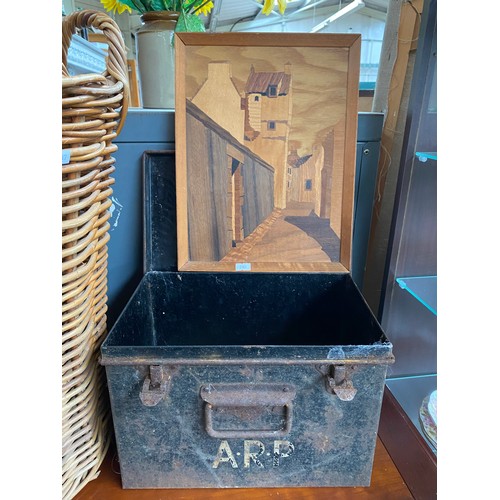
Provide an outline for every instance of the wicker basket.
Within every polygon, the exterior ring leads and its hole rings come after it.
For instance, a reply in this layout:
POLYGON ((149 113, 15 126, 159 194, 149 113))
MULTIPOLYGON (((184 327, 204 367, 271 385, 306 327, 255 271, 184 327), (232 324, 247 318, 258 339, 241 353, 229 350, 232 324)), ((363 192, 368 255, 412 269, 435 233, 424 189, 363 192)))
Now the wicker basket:
POLYGON ((62 485, 63 500, 73 498, 88 482, 97 477, 111 437, 109 404, 103 369, 98 364, 99 348, 106 332, 107 288, 107 249, 111 187, 114 181, 110 176, 115 169, 111 154, 118 148, 111 143, 123 126, 128 106, 128 81, 125 46, 119 28, 111 18, 102 12, 84 10, 74 13, 63 19, 62 34, 62 148, 70 152, 70 162, 62 165, 62 485), (109 46, 105 72, 101 74, 88 74, 70 77, 66 66, 68 49, 73 35, 78 29, 92 26, 100 30, 106 37, 109 46))

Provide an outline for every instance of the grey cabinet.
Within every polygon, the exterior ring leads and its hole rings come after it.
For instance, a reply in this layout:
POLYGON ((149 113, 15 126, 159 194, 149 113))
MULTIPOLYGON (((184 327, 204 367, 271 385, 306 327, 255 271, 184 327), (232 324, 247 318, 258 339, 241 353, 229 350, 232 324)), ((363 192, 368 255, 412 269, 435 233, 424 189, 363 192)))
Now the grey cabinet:
POLYGON ((114 179, 110 223, 110 240, 108 244, 108 330, 112 326, 143 276, 143 156, 145 151, 174 150, 174 113, 161 110, 145 110, 141 108, 131 108, 128 113, 124 127, 114 143, 118 146, 118 150, 114 153, 116 170, 113 175, 114 179))
POLYGON ((359 112, 358 117, 358 124, 356 154, 356 165, 353 232, 352 257, 351 272, 353 279, 360 290, 362 290, 367 254, 368 245, 376 187, 377 170, 380 152, 380 144, 384 117, 383 113, 359 112))

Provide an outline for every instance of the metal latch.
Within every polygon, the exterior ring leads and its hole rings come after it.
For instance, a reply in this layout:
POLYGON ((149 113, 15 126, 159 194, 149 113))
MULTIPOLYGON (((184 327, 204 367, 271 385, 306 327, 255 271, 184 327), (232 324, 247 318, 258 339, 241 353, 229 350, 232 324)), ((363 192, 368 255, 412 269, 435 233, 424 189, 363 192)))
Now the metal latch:
POLYGON ((166 366, 160 365, 151 365, 149 368, 149 376, 144 380, 142 388, 139 395, 142 403, 146 406, 156 406, 167 394, 170 388, 172 373, 166 366))
POLYGON ((335 394, 343 401, 350 401, 355 397, 357 390, 353 385, 351 378, 352 372, 357 368, 352 365, 330 365, 326 373, 326 381, 327 389, 330 393, 335 394))

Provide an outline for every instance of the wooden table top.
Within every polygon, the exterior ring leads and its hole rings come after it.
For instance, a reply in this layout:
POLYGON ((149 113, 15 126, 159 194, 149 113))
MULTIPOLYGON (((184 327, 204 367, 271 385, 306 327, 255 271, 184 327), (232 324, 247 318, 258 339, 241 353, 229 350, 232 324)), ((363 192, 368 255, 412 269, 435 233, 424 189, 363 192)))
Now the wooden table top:
POLYGON ((119 471, 119 465, 114 447, 110 450, 102 465, 99 477, 89 483, 75 496, 74 500, 197 500, 215 499, 240 500, 250 499, 257 500, 275 498, 282 500, 370 499, 396 499, 400 500, 414 499, 382 443, 378 437, 375 453, 371 487, 307 488, 278 488, 238 489, 162 489, 122 490, 119 471))

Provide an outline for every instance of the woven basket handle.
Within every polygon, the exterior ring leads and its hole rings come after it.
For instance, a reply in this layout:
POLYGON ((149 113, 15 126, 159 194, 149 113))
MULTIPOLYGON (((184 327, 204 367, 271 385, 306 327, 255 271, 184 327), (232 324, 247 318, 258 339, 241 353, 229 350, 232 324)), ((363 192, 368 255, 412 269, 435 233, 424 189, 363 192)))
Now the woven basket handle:
POLYGON ((110 80, 114 83, 120 81, 123 85, 123 102, 120 114, 120 122, 117 133, 122 129, 129 104, 129 92, 128 69, 125 45, 119 28, 115 21, 103 12, 88 10, 74 12, 63 18, 62 27, 62 72, 63 80, 67 78, 71 78, 67 69, 67 56, 72 37, 78 28, 82 29, 84 28, 93 27, 102 31, 103 35, 107 38, 108 48, 108 55, 106 58, 106 69, 102 74, 103 78, 110 80))

